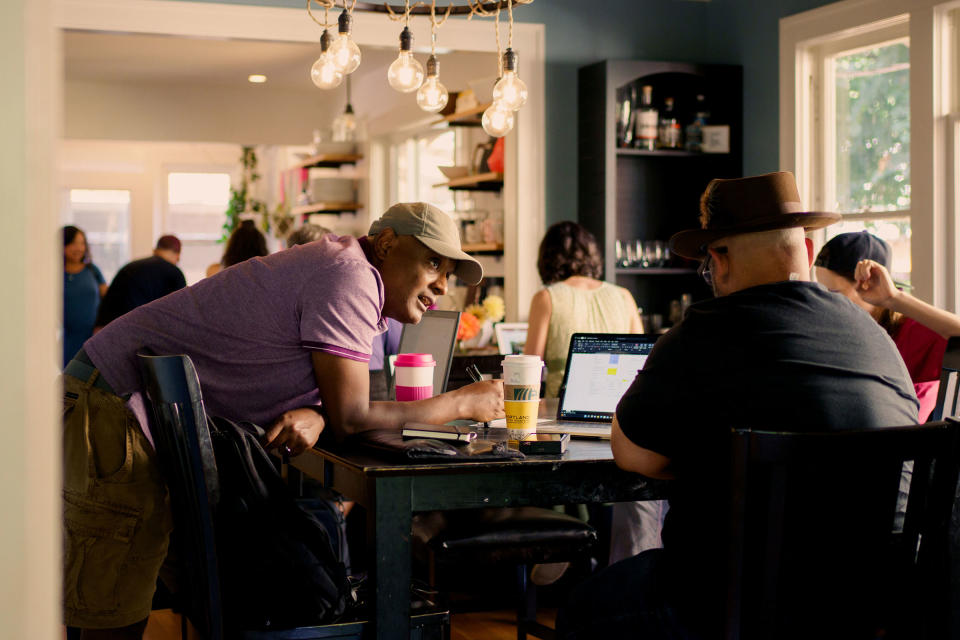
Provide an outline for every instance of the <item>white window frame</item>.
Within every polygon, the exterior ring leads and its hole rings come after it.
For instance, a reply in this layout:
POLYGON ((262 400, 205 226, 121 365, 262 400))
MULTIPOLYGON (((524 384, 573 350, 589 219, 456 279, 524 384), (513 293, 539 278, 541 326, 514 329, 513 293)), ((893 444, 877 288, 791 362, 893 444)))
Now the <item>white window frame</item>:
MULTIPOLYGON (((960 311, 960 263, 958 259, 958 206, 952 183, 958 172, 953 152, 958 139, 956 109, 956 88, 958 73, 956 58, 956 27, 949 11, 960 7, 960 1, 940 2, 933 0, 845 0, 780 20, 780 167, 795 172, 803 201, 815 209, 823 208, 825 192, 815 170, 815 145, 822 145, 827 141, 805 139, 803 123, 813 122, 815 130, 822 129, 815 120, 812 82, 816 48, 832 40, 844 40, 898 25, 907 19, 910 42, 911 196, 911 248, 912 276, 916 295, 936 305, 956 312, 960 311), (948 135, 952 121, 954 136, 948 135)), ((902 217, 906 212, 870 213, 869 218, 902 217)))

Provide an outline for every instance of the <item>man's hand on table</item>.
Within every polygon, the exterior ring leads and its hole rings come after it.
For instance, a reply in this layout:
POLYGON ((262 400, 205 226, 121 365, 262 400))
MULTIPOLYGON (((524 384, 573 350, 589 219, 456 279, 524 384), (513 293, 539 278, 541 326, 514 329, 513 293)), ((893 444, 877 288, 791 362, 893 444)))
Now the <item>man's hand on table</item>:
POLYGON ((308 408, 300 408, 288 411, 281 415, 266 432, 263 439, 263 445, 266 450, 277 449, 290 456, 298 455, 315 444, 324 428, 325 422, 322 416, 315 410, 308 408))
POLYGON ((486 422, 504 417, 503 380, 485 380, 462 387, 453 392, 461 396, 460 401, 464 403, 464 415, 476 421, 486 422))

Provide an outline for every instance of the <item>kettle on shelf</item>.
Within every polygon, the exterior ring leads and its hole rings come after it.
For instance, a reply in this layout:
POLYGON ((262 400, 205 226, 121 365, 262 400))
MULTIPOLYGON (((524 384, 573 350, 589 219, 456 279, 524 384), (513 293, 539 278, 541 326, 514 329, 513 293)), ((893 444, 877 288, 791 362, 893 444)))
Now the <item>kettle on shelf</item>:
POLYGON ((503 152, 504 139, 491 136, 489 140, 485 142, 477 144, 474 152, 473 159, 472 172, 476 174, 492 172, 502 173, 504 168, 504 150, 503 152))

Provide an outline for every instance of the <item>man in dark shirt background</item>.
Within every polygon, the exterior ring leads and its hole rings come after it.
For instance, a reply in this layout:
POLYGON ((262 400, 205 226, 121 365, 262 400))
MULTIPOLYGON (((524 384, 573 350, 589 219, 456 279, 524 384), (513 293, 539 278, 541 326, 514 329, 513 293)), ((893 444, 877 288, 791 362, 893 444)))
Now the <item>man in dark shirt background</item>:
MULTIPOLYGON (((684 257, 702 260, 701 272, 717 297, 692 304, 682 321, 661 338, 617 407, 610 444, 619 467, 653 478, 671 479, 670 507, 663 530, 663 549, 650 550, 612 565, 575 589, 558 619, 558 638, 721 638, 727 564, 727 484, 730 429, 755 428, 781 431, 820 431, 900 426, 916 423, 918 406, 909 375, 892 341, 867 314, 842 297, 809 280, 813 244, 803 233, 839 221, 839 214, 803 211, 792 173, 782 172, 760 176, 710 182, 701 200, 701 229, 680 232, 671 239, 671 250, 684 257)), ((814 495, 810 518, 818 517, 814 495)))
POLYGON ((105 326, 110 322, 136 308, 185 287, 186 281, 182 271, 176 266, 180 259, 181 243, 175 235, 164 235, 159 238, 152 256, 132 261, 121 268, 112 281, 100 305, 95 326, 95 331, 105 326))

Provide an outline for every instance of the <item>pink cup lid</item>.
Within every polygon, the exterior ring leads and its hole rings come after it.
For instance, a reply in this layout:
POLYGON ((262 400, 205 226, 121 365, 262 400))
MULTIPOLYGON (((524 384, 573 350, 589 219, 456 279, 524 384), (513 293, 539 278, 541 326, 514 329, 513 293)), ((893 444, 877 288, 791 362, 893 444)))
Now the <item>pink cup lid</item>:
POLYGON ((431 354, 417 353, 413 353, 411 354, 399 354, 396 359, 395 366, 402 367, 432 367, 437 365, 431 354))

